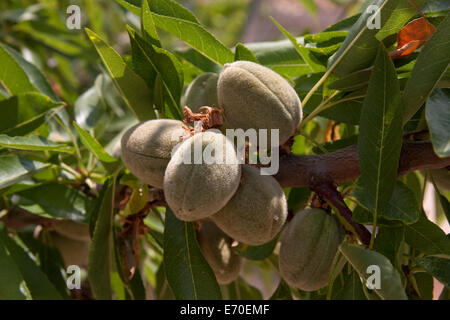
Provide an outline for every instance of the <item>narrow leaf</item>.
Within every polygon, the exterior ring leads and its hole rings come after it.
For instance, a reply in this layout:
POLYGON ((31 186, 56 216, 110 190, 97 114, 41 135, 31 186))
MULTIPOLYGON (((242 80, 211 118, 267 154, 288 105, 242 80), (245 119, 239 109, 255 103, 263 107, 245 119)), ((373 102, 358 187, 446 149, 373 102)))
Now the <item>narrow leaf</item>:
MULTIPOLYGON (((339 76, 343 76, 350 73, 369 67, 375 58, 379 47, 379 42, 375 36, 380 29, 375 28, 369 29, 368 22, 377 15, 380 19, 380 25, 384 26, 386 22, 398 5, 398 0, 376 0, 371 3, 377 8, 375 12, 370 11, 364 11, 353 25, 350 30, 346 38, 339 49, 328 61, 328 70, 339 76)), ((403 24, 402 24, 398 29, 399 31, 403 24)))
POLYGON ((417 261, 420 266, 421 266, 438 280, 446 286, 450 288, 450 256, 446 255, 442 255, 440 256, 429 256, 422 258, 417 261))
POLYGON ((141 16, 142 32, 144 36, 144 38, 152 44, 158 47, 161 47, 161 45, 152 16, 150 9, 149 4, 147 0, 143 0, 142 5, 141 12, 141 16))
POLYGON ((164 241, 164 263, 165 273, 170 286, 177 299, 188 299, 192 300, 205 299, 221 299, 221 293, 214 274, 212 270, 201 253, 195 234, 194 227, 192 223, 185 222, 178 220, 169 208, 167 208, 165 218, 164 241))
MULTIPOLYGON (((405 23, 409 21, 417 12, 415 8, 412 6, 408 0, 397 0, 397 6, 384 24, 382 24, 382 28, 377 32, 376 37, 380 41, 391 35, 398 33, 399 34, 403 31, 405 23)), ((421 7, 425 0, 413 0, 414 4, 418 7, 421 7)))
POLYGON ((116 51, 97 36, 93 31, 86 29, 86 32, 96 49, 110 75, 124 99, 135 115, 140 121, 143 121, 155 118, 155 116, 148 87, 146 86, 145 81, 130 69, 120 55, 116 51))
POLYGON ((50 164, 46 164, 41 162, 33 161, 26 158, 15 156, 2 156, 0 159, 0 188, 4 188, 8 186, 12 185, 29 177, 40 171, 41 171, 50 167, 50 164))
MULTIPOLYGON (((160 28, 174 35, 188 44, 193 48, 213 61, 221 65, 234 61, 234 55, 227 47, 218 40, 201 25, 192 13, 173 1, 150 0, 149 3, 155 25, 160 28)), ((140 15, 140 8, 124 0, 115 0, 120 4, 138 16, 140 15)))
POLYGON ((285 29, 272 18, 271 18, 273 22, 286 37, 290 40, 292 44, 305 62, 309 67, 312 73, 324 72, 327 68, 321 64, 320 63, 311 53, 306 47, 302 46, 298 43, 296 38, 294 37, 285 29))
POLYGON ((400 92, 395 69, 383 46, 381 44, 371 76, 367 94, 364 102, 361 116, 359 136, 358 140, 359 162, 361 173, 356 191, 358 199, 375 214, 383 215, 394 191, 402 140, 400 97, 400 92))
POLYGON ((78 126, 77 122, 73 122, 73 124, 84 146, 90 151, 101 161, 107 163, 112 163, 117 162, 117 159, 116 159, 110 155, 105 151, 100 143, 85 130, 78 126))
POLYGON ((447 14, 446 18, 440 23, 432 37, 426 43, 423 47, 418 57, 405 88, 403 92, 402 100, 403 110, 403 123, 408 122, 420 108, 426 100, 428 96, 444 74, 449 66, 450 60, 450 42, 447 37, 450 33, 450 14, 447 14))
POLYGON ((41 126, 46 120, 47 113, 51 112, 50 110, 61 105, 53 102, 49 98, 41 94, 33 92, 23 93, 4 100, 0 101, 0 110, 2 114, 0 118, 0 133, 5 133, 11 135, 24 135, 29 133, 41 126))
POLYGON ((86 223, 90 212, 94 205, 94 200, 83 193, 71 187, 53 182, 41 185, 33 188, 18 192, 17 195, 29 200, 34 204, 26 209, 42 216, 51 218, 68 219, 82 223, 86 223))
POLYGON ((31 84, 42 94, 47 96, 55 102, 61 101, 57 96, 53 90, 51 86, 45 77, 38 68, 23 58, 21 54, 9 47, 4 44, 0 44, 0 47, 4 49, 17 63, 23 70, 28 78, 31 84))
POLYGON ((163 93, 165 100, 169 107, 169 111, 173 118, 182 119, 181 108, 179 107, 181 94, 183 86, 183 73, 181 64, 173 54, 166 50, 146 43, 139 35, 129 28, 128 30, 132 44, 135 48, 140 50, 140 54, 144 57, 146 63, 152 67, 156 72, 163 86, 163 93))
POLYGON ((238 43, 235 48, 235 61, 242 60, 251 61, 257 63, 259 63, 258 59, 255 56, 252 51, 251 51, 241 43, 238 43))
POLYGON ((21 68, 19 64, 3 46, 0 46, 0 61, 2 61, 0 68, 0 80, 3 85, 6 89, 10 95, 16 95, 21 93, 32 92, 39 92, 31 83, 25 71, 21 68))
POLYGON ((20 287, 24 285, 24 280, 17 266, 1 240, 0 241, 0 264, 2 267, 2 272, 0 272, 0 300, 25 300, 27 297, 25 290, 20 287))
POLYGON ((421 208, 419 208, 417 200, 412 190, 411 190, 403 183, 399 179, 395 183, 393 194, 390 200, 386 210, 381 216, 389 220, 399 220, 406 224, 411 224, 417 222, 421 214, 421 208))
POLYGON ((4 134, 0 134, 0 146, 6 148, 18 149, 22 150, 41 151, 50 151, 69 152, 69 153, 73 151, 73 148, 64 144, 52 142, 43 137, 35 135, 24 137, 16 136, 18 137, 11 137, 4 134))
POLYGON ((450 255, 450 241, 440 227, 435 224, 429 220, 425 216, 421 216, 419 220, 415 224, 405 226, 405 239, 407 243, 411 246, 428 255, 441 254, 445 254, 450 255))
POLYGON ((111 251, 112 233, 114 209, 114 205, 115 183, 116 177, 108 179, 103 186, 105 189, 99 210, 98 215, 93 234, 91 247, 89 253, 88 276, 93 294, 96 299, 107 300, 111 299, 111 251))
POLYGON ((426 117, 434 150, 439 157, 449 157, 450 155, 450 90, 446 89, 441 89, 439 90, 434 90, 428 99, 426 107, 426 117))
POLYGON ((61 300, 62 298, 58 291, 38 266, 35 260, 32 259, 27 251, 8 235, 6 230, 4 227, 0 227, 0 240, 7 249, 9 254, 15 262, 17 267, 23 278, 30 293, 32 298, 36 300, 61 300))
POLYGON ((406 300, 407 297, 402 286, 400 274, 395 269, 387 258, 377 252, 364 249, 360 247, 343 242, 339 248, 340 251, 355 269, 361 278, 363 278, 365 283, 372 274, 368 272, 368 267, 373 265, 379 267, 380 284, 379 288, 374 288, 375 292, 383 299, 390 300, 406 300))

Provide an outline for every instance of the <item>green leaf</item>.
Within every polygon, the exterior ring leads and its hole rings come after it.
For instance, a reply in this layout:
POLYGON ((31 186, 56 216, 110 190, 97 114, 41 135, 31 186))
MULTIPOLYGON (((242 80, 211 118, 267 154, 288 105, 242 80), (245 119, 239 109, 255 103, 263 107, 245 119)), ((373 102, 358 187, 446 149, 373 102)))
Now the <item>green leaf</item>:
POLYGON ((440 89, 442 90, 434 90, 428 99, 426 107, 426 117, 434 150, 439 157, 450 157, 450 107, 449 109, 450 101, 450 90, 440 89))
POLYGON ((214 274, 212 270, 201 253, 196 237, 193 224, 188 222, 184 222, 177 219, 171 210, 167 207, 165 218, 164 241, 164 267, 168 282, 177 299, 188 299, 192 300, 213 299, 221 299, 221 293, 214 274))
POLYGON ((327 68, 321 64, 320 63, 311 53, 306 47, 302 46, 298 43, 296 38, 294 37, 285 29, 272 18, 271 18, 274 23, 285 36, 290 40, 292 44, 299 54, 309 67, 312 74, 313 73, 324 72, 327 68))
POLYGON ((2 61, 0 68, 0 81, 3 85, 10 95, 16 95, 21 93, 32 92, 37 92, 37 90, 31 83, 26 73, 23 69, 19 64, 3 46, 0 46, 0 61, 2 61))
POLYGON ((450 62, 450 41, 447 40, 450 33, 450 14, 448 14, 444 20, 440 23, 435 32, 422 48, 403 93, 402 99, 403 109, 403 123, 406 123, 418 111, 440 79, 446 71, 450 62))
MULTIPOLYGON (((38 68, 23 58, 18 52, 7 46, 3 44, 0 44, 0 47, 6 51, 17 63, 23 70, 28 78, 31 84, 42 94, 47 96, 55 102, 61 101, 57 96, 53 90, 51 86, 45 77, 38 68)), ((22 92, 16 92, 19 93, 24 93, 22 92)), ((34 89, 30 91, 35 91, 34 89)))
POLYGON ((17 156, 2 156, 0 159, 0 188, 4 188, 26 179, 34 174, 50 167, 50 164, 29 160, 29 159, 17 156))
POLYGON ((429 220, 425 216, 421 216, 419 220, 415 224, 405 226, 405 241, 411 246, 428 255, 441 254, 445 254, 450 255, 450 241, 440 227, 435 224, 429 220))
POLYGON ((76 122, 72 122, 79 136, 81 141, 85 147, 95 155, 101 162, 108 163, 113 163, 119 161, 113 157, 106 152, 103 148, 101 144, 85 130, 80 127, 76 122))
POLYGON ((293 212, 297 212, 305 207, 311 194, 311 191, 307 188, 291 188, 291 189, 288 196, 288 208, 292 210, 293 212))
MULTIPOLYGON (((359 276, 356 271, 352 270, 352 271, 344 276, 344 286, 340 290, 336 290, 336 292, 333 292, 332 299, 335 300, 367 300, 363 290, 363 285, 359 276)), ((334 282, 341 281, 339 277, 334 282)))
POLYGON ((407 297, 402 286, 400 274, 395 269, 387 258, 378 252, 370 251, 354 245, 343 242, 339 247, 340 251, 355 269, 361 278, 366 282, 373 273, 367 273, 367 268, 372 265, 378 266, 380 269, 380 288, 374 288, 374 290, 382 299, 391 300, 406 300, 407 297))
POLYGON ((36 300, 58 300, 63 299, 58 291, 39 267, 26 250, 10 237, 9 237, 5 228, 0 226, 0 241, 8 251, 10 257, 15 261, 17 270, 20 272, 30 293, 32 298, 36 300))
POLYGON ((371 3, 379 8, 375 13, 363 12, 358 19, 353 25, 343 43, 339 49, 328 61, 328 70, 339 76, 343 76, 362 69, 369 67, 372 63, 377 54, 379 46, 379 42, 375 36, 380 31, 376 28, 370 30, 367 26, 367 22, 373 15, 379 15, 381 26, 385 25, 393 11, 397 9, 398 0, 376 0, 371 3))
POLYGON ((383 215, 393 194, 396 178, 402 142, 400 95, 399 87, 394 67, 383 46, 381 45, 375 62, 374 69, 371 76, 367 94, 363 106, 361 117, 358 142, 359 164, 361 172, 356 191, 359 201, 377 215, 383 215))
POLYGON ((28 93, 20 94, 1 101, 0 102, 0 108, 2 115, 0 118, 0 133, 5 133, 11 135, 25 135, 35 130, 45 122, 47 113, 51 112, 50 110, 60 105, 60 104, 52 102, 49 98, 38 93, 32 93, 28 93))
POLYGON ((142 4, 141 13, 141 25, 142 33, 144 36, 145 40, 158 47, 161 47, 161 43, 160 43, 156 28, 153 20, 148 1, 147 0, 143 0, 142 4))
POLYGON ((370 77, 372 70, 372 68, 365 69, 359 70, 344 76, 343 77, 328 84, 328 89, 346 91, 352 91, 368 85, 370 77))
POLYGON ((239 249, 238 254, 250 260, 263 260, 270 256, 272 253, 276 245, 278 240, 278 236, 266 243, 258 246, 248 246, 244 248, 246 249, 240 250, 239 249))
POLYGON ((374 250, 382 254, 390 260, 393 266, 398 268, 400 266, 401 258, 402 251, 401 250, 404 239, 404 234, 405 232, 403 227, 380 227, 377 234, 374 244, 374 250))
POLYGON ((280 41, 253 43, 246 44, 246 47, 253 52, 260 63, 265 66, 270 68, 278 73, 290 76, 299 76, 310 73, 310 68, 306 62, 302 60, 302 58, 289 40, 282 40, 280 41))
POLYGON ((417 222, 421 214, 421 208, 419 208, 417 200, 412 190, 411 190, 403 183, 399 179, 395 183, 393 194, 390 200, 386 210, 381 216, 389 220, 399 220, 406 224, 411 224, 417 222))
POLYGON ((246 47, 241 43, 238 43, 235 48, 235 61, 242 60, 251 61, 257 63, 259 63, 258 59, 255 56, 253 52, 246 47))
MULTIPOLYGON (((387 20, 382 26, 381 30, 377 31, 376 38, 381 41, 387 37, 395 34, 400 31, 407 22, 416 14, 417 14, 417 10, 410 4, 408 0, 397 0, 397 6, 387 20)), ((425 1, 426 0, 414 0, 415 5, 420 8, 425 1)))
POLYGON ((26 290, 20 290, 24 283, 24 280, 16 264, 5 246, 0 239, 0 264, 2 267, 2 271, 0 274, 0 300, 25 300, 27 297, 26 290))
POLYGON ((202 26, 199 24, 189 21, 162 15, 153 14, 153 18, 155 22, 156 26, 174 35, 188 44, 193 48, 213 61, 221 65, 235 61, 234 60, 234 56, 230 49, 229 49, 217 39, 202 26))
POLYGON ((51 218, 68 219, 82 223, 86 223, 88 219, 88 216, 94 205, 95 201, 87 196, 83 193, 71 187, 53 182, 45 184, 18 192, 16 194, 32 202, 31 206, 21 205, 32 212, 42 216, 51 218))
POLYGON ((116 176, 108 178, 108 179, 104 184, 105 191, 102 198, 100 199, 101 203, 99 208, 98 215, 93 234, 91 246, 89 253, 88 276, 93 294, 96 299, 107 300, 111 299, 112 290, 111 289, 111 252, 112 233, 114 210, 114 200, 116 176))
POLYGON ((32 231, 24 229, 20 231, 18 235, 20 239, 35 257, 36 255, 40 268, 56 288, 64 299, 69 299, 69 291, 65 276, 65 272, 66 266, 63 258, 58 248, 52 245, 48 244, 50 235, 47 229, 39 234, 39 238, 35 238, 32 231))
POLYGON ((200 23, 193 13, 175 1, 171 0, 148 0, 148 3, 152 12, 162 15, 167 16, 178 18, 196 23, 200 23))
POLYGON ((86 32, 96 49, 110 75, 127 104, 134 113, 137 118, 141 121, 152 119, 156 117, 154 112, 148 87, 145 83, 146 82, 130 69, 122 58, 116 51, 97 36, 93 31, 86 29, 86 32))
MULTIPOLYGON (((189 11, 172 1, 151 0, 149 3, 152 14, 153 20, 156 26, 174 35, 188 44, 193 48, 213 61, 222 65, 226 63, 233 62, 234 56, 232 52, 203 27, 189 11)), ((140 8, 123 0, 115 0, 120 4, 138 16, 140 15, 140 8)))
POLYGON ((180 103, 180 99, 183 87, 183 75, 181 63, 178 60, 173 54, 166 50, 146 43, 135 31, 129 28, 128 29, 133 48, 140 50, 140 55, 145 59, 145 63, 151 66, 156 72, 163 86, 163 97, 169 108, 170 114, 173 118, 180 119, 182 118, 181 108, 179 107, 180 103))
MULTIPOLYGON (((319 113, 320 116, 336 121, 356 125, 360 122, 363 104, 363 100, 359 98, 340 102, 338 102, 331 107, 324 110, 319 113)), ((310 106, 309 102, 307 106, 310 106)))
POLYGON ((73 148, 64 144, 52 142, 43 137, 36 135, 26 137, 22 137, 18 136, 14 138, 4 134, 0 134, 0 146, 6 148, 25 150, 38 151, 52 151, 67 152, 69 153, 73 151, 73 148))
POLYGON ((428 256, 417 260, 418 264, 421 266, 438 280, 450 289, 450 256, 446 255, 441 255, 439 256, 428 256))

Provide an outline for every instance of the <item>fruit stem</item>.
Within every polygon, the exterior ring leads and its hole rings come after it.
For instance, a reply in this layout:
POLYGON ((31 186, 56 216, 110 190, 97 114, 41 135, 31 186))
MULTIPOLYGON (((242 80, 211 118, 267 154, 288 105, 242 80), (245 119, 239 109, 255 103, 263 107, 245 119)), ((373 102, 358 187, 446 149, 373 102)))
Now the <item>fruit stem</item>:
POLYGON ((345 202, 342 196, 335 186, 333 181, 327 178, 321 177, 313 177, 311 184, 311 189, 324 199, 331 205, 335 208, 339 215, 346 220, 351 227, 352 227, 362 243, 367 246, 369 246, 371 239, 372 235, 364 226, 360 224, 355 222, 352 218, 352 213, 345 202))

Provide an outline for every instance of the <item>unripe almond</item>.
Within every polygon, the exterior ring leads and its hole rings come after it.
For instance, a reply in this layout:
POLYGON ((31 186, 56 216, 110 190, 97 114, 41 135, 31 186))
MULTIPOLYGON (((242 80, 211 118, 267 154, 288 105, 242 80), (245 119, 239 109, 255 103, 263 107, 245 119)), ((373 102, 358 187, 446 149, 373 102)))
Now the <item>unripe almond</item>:
POLYGON ((275 179, 271 176, 265 175, 261 175, 259 169, 248 165, 242 165, 243 181, 233 197, 222 209, 211 217, 218 227, 235 240, 251 245, 259 245, 272 240, 281 229, 287 217, 287 202, 283 190, 275 179))
POLYGON ((138 124, 127 131, 123 136, 121 140, 121 149, 122 159, 125 165, 137 178, 150 185, 162 189, 165 169, 171 157, 172 149, 180 142, 182 137, 185 137, 187 133, 183 126, 182 121, 166 119, 159 119, 157 120, 151 120, 138 124))
POLYGON ((225 127, 234 129, 239 128, 246 130, 250 128, 259 129, 268 129, 268 135, 270 138, 270 129, 279 129, 279 141, 280 145, 287 141, 290 136, 294 133, 302 118, 301 102, 295 91, 287 81, 275 72, 268 68, 252 62, 246 61, 237 61, 226 65, 225 66, 219 77, 218 86, 218 94, 219 106, 224 109, 225 127))
POLYGON ((186 90, 184 103, 183 105, 188 107, 194 112, 198 112, 199 108, 203 106, 218 107, 217 86, 218 78, 218 74, 214 73, 205 73, 195 78, 192 82, 191 82, 186 90))
POLYGON ((333 260, 337 252, 338 248, 344 237, 344 231, 336 218, 327 214, 323 209, 306 209, 296 214, 287 226, 282 235, 279 256, 279 267, 282 278, 291 286, 298 288, 305 291, 315 291, 327 285, 329 280, 333 260))
POLYGON ((173 155, 167 167, 164 179, 164 190, 165 198, 169 206, 178 218, 185 221, 192 221, 208 217, 222 208, 233 195, 239 185, 241 171, 233 144, 216 129, 196 134, 182 143, 173 155), (210 152, 215 158, 208 157, 210 152))
POLYGON ((234 252, 231 246, 233 240, 220 230, 214 223, 207 221, 203 221, 197 235, 197 237, 202 253, 214 272, 217 280, 219 284, 227 284, 235 280, 239 275, 242 264, 242 257, 234 252))

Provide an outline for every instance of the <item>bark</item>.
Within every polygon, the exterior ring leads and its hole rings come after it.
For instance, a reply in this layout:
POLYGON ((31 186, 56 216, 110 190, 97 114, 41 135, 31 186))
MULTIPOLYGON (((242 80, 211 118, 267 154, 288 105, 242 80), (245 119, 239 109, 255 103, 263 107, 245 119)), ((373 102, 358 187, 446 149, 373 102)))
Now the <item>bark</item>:
MULTIPOLYGON (((328 178, 338 184, 355 180, 359 177, 360 173, 358 161, 358 152, 357 145, 353 145, 334 152, 318 155, 298 155, 288 154, 280 156, 280 166, 279 171, 275 177, 282 187, 311 187, 312 179, 328 178)), ((413 171, 427 169, 436 169, 450 166, 450 157, 444 158, 439 158, 434 151, 431 142, 427 141, 421 141, 417 142, 406 142, 403 144, 399 163, 398 175, 403 175, 413 171)))

